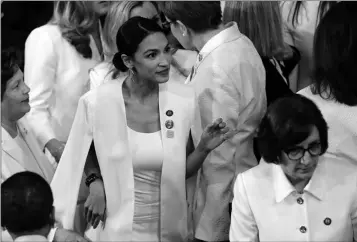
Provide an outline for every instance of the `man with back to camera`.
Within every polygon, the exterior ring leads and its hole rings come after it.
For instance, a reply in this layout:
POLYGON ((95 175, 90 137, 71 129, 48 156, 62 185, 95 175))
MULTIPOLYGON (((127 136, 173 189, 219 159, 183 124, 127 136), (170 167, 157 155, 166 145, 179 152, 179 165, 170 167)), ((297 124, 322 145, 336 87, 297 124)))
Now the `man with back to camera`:
POLYGON ((198 106, 193 126, 191 132, 195 146, 202 133, 204 127, 215 119, 221 117, 225 120, 228 126, 237 130, 238 134, 233 138, 211 152, 198 173, 198 185, 196 189, 195 201, 193 207, 194 237, 199 241, 229 241, 230 213, 230 206, 233 196, 232 188, 237 175, 257 165, 257 161, 253 151, 253 139, 257 128, 266 110, 265 71, 262 61, 252 42, 239 31, 237 24, 232 22, 223 26, 222 21, 221 3, 217 1, 166 1, 160 3, 160 8, 163 12, 170 26, 172 33, 184 48, 199 52, 196 63, 186 83, 194 88, 197 96, 198 106))
POLYGON ((26 171, 17 173, 5 180, 1 185, 1 224, 2 228, 7 230, 15 242, 40 242, 51 241, 54 236, 53 241, 66 241, 85 242, 87 241, 73 232, 60 229, 56 232, 53 228, 55 223, 55 210, 53 206, 53 195, 50 187, 46 180, 36 173, 26 171), (55 235, 49 236, 50 233, 56 233, 56 237, 55 235))

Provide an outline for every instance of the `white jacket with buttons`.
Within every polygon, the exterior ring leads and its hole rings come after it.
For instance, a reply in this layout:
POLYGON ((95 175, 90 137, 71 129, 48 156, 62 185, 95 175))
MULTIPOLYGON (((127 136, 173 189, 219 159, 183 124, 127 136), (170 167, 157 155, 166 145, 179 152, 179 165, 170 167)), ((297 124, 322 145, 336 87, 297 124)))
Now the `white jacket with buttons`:
POLYGON ((304 190, 304 194, 298 194, 286 177, 279 165, 269 164, 263 161, 257 166, 239 175, 235 183, 230 232, 230 241, 352 241, 357 239, 357 171, 356 166, 345 160, 328 159, 320 157, 319 163, 310 181, 304 190))

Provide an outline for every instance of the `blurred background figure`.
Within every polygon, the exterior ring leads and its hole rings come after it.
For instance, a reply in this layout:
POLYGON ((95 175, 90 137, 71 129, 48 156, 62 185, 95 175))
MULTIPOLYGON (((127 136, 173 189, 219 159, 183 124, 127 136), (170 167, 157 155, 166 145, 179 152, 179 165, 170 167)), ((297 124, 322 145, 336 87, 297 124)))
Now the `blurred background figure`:
POLYGON ((357 155, 356 151, 357 147, 357 75, 356 71, 357 67, 357 2, 340 2, 331 8, 321 20, 316 30, 314 43, 313 56, 314 69, 313 74, 312 85, 300 91, 299 93, 313 100, 320 109, 324 116, 329 127, 329 148, 324 156, 334 158, 345 157, 357 164, 357 155))
MULTIPOLYGON (((101 25, 99 19, 107 10, 107 2, 83 1, 55 1, 52 19, 46 24, 33 30, 27 38, 25 46, 25 70, 24 75, 25 82, 31 90, 29 94, 29 102, 31 109, 27 116, 31 128, 35 134, 41 148, 45 150, 49 158, 59 162, 61 156, 71 128, 78 104, 79 98, 89 90, 89 70, 103 60, 103 51, 101 37, 101 25)), ((84 222, 77 221, 75 230, 83 235, 85 228, 83 206, 79 205, 78 211, 84 222)), ((84 185, 79 198, 81 205, 86 200, 88 192, 84 185)))
MULTIPOLYGON (((259 54, 262 59, 265 70, 266 81, 266 85, 267 107, 278 98, 290 95, 296 91, 297 85, 297 68, 300 57, 299 51, 294 47, 289 45, 284 42, 280 9, 278 2, 268 1, 226 1, 223 16, 223 22, 226 23, 233 21, 237 23, 239 30, 252 41, 259 54)), ((255 139, 254 144, 254 152, 259 162, 261 157, 257 148, 255 139)))
POLYGON ((97 2, 77 1, 59 1, 54 3, 54 12, 51 21, 47 24, 32 31, 26 41, 25 50, 25 83, 31 88, 30 97, 30 105, 32 109, 28 115, 29 122, 37 137, 41 148, 46 148, 58 163, 61 155, 71 127, 80 96, 89 90, 88 70, 102 60, 101 30, 99 20, 99 16, 106 11, 106 5, 103 6, 97 2))
POLYGON ((296 92, 311 84, 311 78, 313 66, 313 53, 312 49, 315 30, 318 23, 329 8, 334 5, 337 1, 284 1, 280 3, 284 27, 284 36, 287 43, 296 47, 301 52, 301 61, 299 67, 297 86, 296 92))

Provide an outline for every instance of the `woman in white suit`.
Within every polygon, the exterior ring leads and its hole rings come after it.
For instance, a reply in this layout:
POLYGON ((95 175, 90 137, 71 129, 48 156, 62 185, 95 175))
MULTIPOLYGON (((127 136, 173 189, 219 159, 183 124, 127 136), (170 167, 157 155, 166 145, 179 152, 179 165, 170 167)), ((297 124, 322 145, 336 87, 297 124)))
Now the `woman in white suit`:
MULTIPOLYGON (((7 48, 2 50, 1 59, 1 117, 2 139, 1 146, 2 150, 1 163, 1 183, 13 175, 19 172, 28 171, 34 172, 40 175, 50 184, 55 172, 56 162, 51 163, 42 151, 38 144, 34 135, 28 125, 24 115, 30 111, 29 98, 29 92, 30 90, 23 80, 23 74, 20 68, 20 62, 19 52, 12 48, 7 48)), ((72 232, 61 229, 52 229, 48 237, 49 241, 84 241, 78 235, 72 232)), ((13 241, 8 232, 1 230, 2 241, 13 241)))
POLYGON ((29 123, 35 134, 42 149, 46 148, 55 159, 58 162, 63 151, 64 145, 67 140, 73 121, 77 107, 79 98, 89 90, 89 81, 88 70, 94 66, 102 60, 102 54, 101 33, 99 20, 99 16, 106 11, 106 6, 97 2, 85 1, 55 1, 53 18, 49 23, 32 31, 26 41, 25 48, 25 82, 31 89, 29 101, 31 109, 28 115, 29 123))
MULTIPOLYGON (((83 171, 92 140, 94 141, 95 152, 100 169, 92 169, 92 174, 88 174, 86 181, 92 192, 105 194, 106 216, 105 223, 88 233, 91 240, 96 241, 187 241, 187 207, 185 189, 185 179, 197 171, 209 152, 234 134, 221 119, 207 127, 197 147, 193 149, 190 139, 190 130, 194 116, 195 102, 193 90, 189 87, 176 82, 168 82, 171 57, 170 47, 163 31, 155 21, 135 16, 122 25, 117 34, 116 43, 120 52, 115 54, 113 61, 116 70, 113 74, 115 78, 91 91, 81 98, 69 139, 51 185, 54 193, 57 220, 66 228, 73 228, 74 210, 80 182, 79 176, 83 171), (119 72, 127 74, 117 76, 119 72)), ((91 213, 92 220, 97 224, 101 218, 91 213)))
POLYGON ((310 100, 295 93, 293 96, 279 99, 270 106, 259 128, 258 137, 259 146, 263 159, 258 166, 238 175, 235 183, 230 232, 230 241, 355 241, 357 237, 357 168, 345 159, 328 158, 321 156, 328 149, 328 138, 327 125, 318 107, 310 100))
POLYGON ((314 47, 314 60, 315 71, 312 85, 300 91, 299 94, 303 95, 314 101, 321 111, 329 127, 329 148, 325 154, 326 157, 348 157, 353 163, 357 164, 357 81, 357 63, 356 59, 357 53, 357 24, 356 20, 357 4, 354 2, 340 2, 329 10, 321 21, 316 30, 314 47))

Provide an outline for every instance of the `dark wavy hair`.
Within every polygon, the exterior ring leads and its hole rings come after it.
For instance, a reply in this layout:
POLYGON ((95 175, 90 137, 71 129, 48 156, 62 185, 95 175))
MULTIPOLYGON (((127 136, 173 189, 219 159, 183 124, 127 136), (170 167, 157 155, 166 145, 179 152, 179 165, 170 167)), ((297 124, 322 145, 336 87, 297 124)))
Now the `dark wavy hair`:
POLYGON ((85 58, 92 58, 92 51, 90 47, 90 37, 89 35, 93 28, 97 20, 95 11, 93 10, 92 1, 54 1, 54 11, 52 19, 50 23, 58 25, 61 29, 62 35, 77 51, 79 53, 85 58))
POLYGON ((328 11, 320 22, 315 33, 313 53, 314 67, 313 76, 314 82, 311 87, 314 94, 318 94, 325 99, 331 99, 343 104, 351 106, 357 106, 357 100, 357 20, 356 16, 357 12, 357 2, 340 2, 334 6, 328 11))
POLYGON ((318 130, 320 137, 320 141, 322 149, 322 153, 325 153, 328 147, 328 128, 321 112, 314 102, 307 98, 298 94, 294 94, 290 96, 281 98, 270 105, 259 127, 257 140, 259 150, 262 156, 267 163, 272 163, 279 164, 281 152, 303 141, 310 135, 311 127, 315 126, 318 130))

